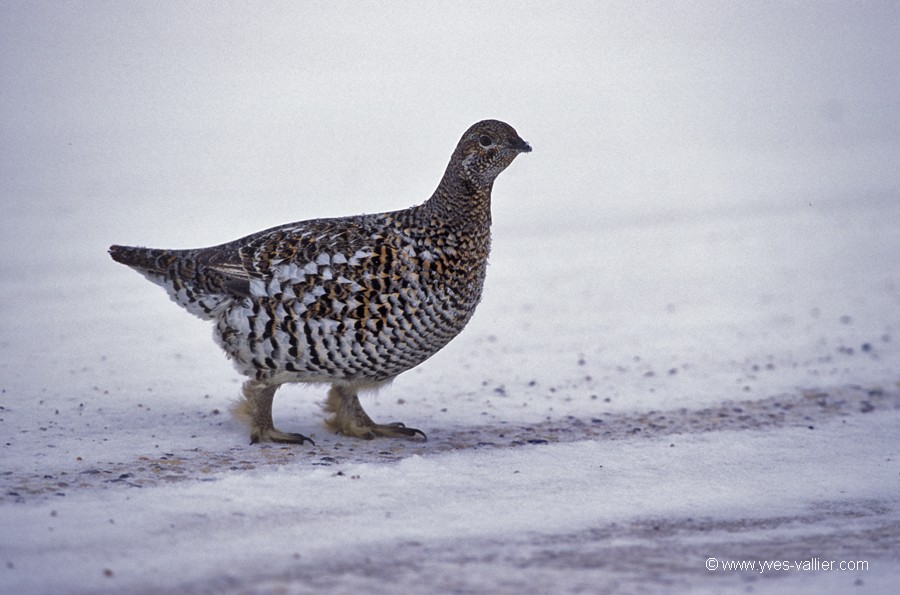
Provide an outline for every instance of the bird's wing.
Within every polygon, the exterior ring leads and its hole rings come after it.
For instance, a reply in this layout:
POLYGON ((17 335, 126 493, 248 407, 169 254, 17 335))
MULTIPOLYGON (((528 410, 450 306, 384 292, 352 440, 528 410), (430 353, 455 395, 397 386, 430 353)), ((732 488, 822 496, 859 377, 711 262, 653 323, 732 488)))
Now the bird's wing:
POLYGON ((222 290, 240 297, 250 297, 250 281, 253 273, 245 267, 240 256, 240 249, 235 243, 231 243, 200 250, 196 252, 195 257, 198 267, 217 280, 217 284, 222 290))
POLYGON ((252 296, 251 281, 269 281, 280 265, 295 265, 301 268, 310 263, 316 263, 323 255, 339 253, 351 254, 372 244, 372 231, 357 218, 336 218, 311 220, 279 226, 229 243, 205 249, 197 255, 198 263, 221 276, 224 289, 238 296, 248 297, 252 296))

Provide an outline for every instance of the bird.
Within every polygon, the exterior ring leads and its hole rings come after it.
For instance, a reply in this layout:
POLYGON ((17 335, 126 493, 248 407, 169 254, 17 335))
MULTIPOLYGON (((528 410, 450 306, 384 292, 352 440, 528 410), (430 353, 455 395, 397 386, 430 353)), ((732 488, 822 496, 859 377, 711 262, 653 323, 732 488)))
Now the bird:
POLYGON ((436 189, 426 201, 405 209, 381 213, 306 220, 277 226, 224 244, 196 249, 164 249, 111 245, 109 255, 165 289, 171 299, 192 314, 214 323, 214 339, 246 379, 231 414, 249 427, 251 444, 266 442, 296 444, 315 443, 309 436, 276 430, 271 412, 276 389, 287 383, 331 384, 324 404, 326 428, 337 434, 366 439, 378 437, 427 437, 423 431, 398 422, 380 424, 373 421, 360 404, 359 393, 378 390, 398 376, 427 360, 455 338, 469 322, 482 296, 491 242, 491 199, 494 180, 521 154, 533 150, 508 123, 486 119, 469 127, 459 141, 436 189))

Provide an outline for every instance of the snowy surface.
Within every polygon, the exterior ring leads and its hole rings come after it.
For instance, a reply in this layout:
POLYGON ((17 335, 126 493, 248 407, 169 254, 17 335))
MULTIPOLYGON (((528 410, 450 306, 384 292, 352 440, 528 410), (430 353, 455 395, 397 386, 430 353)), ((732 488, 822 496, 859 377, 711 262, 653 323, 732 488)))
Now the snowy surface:
POLYGON ((4 9, 0 259, 0 593, 539 592, 741 591, 891 593, 900 579, 900 138, 895 4, 781 6, 716 4, 717 10, 646 4, 569 5, 547 14, 545 4, 503 3, 455 8, 310 5, 217 10, 202 4, 146 6, 24 2, 4 9), (484 299, 468 329, 442 352, 363 403, 375 419, 421 427, 430 439, 355 441, 326 433, 321 424, 324 387, 283 387, 275 401, 276 425, 314 437, 316 447, 253 446, 227 412, 242 382, 210 338, 211 328, 170 304, 163 292, 106 256, 112 242, 178 247, 216 243, 288 220, 404 207, 429 196, 461 131, 483 116, 506 119, 535 147, 500 177, 495 188, 495 241, 484 299), (866 563, 857 569, 726 570, 728 561, 801 562, 866 563))

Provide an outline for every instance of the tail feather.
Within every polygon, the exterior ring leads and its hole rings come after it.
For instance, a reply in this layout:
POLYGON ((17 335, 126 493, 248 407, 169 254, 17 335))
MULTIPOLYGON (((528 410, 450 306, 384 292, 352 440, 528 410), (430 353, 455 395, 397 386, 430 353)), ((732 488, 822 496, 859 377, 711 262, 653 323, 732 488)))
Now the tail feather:
POLYGON ((175 258, 171 251, 167 250, 138 247, 115 245, 109 247, 109 253, 113 260, 122 264, 136 268, 152 271, 161 272, 171 267, 175 258))
POLYGON ((218 311, 233 302, 236 296, 228 292, 223 286, 221 276, 198 264, 192 251, 180 251, 113 245, 109 249, 109 254, 115 261, 133 268, 150 281, 164 288, 173 301, 198 317, 205 319, 214 319, 218 311))

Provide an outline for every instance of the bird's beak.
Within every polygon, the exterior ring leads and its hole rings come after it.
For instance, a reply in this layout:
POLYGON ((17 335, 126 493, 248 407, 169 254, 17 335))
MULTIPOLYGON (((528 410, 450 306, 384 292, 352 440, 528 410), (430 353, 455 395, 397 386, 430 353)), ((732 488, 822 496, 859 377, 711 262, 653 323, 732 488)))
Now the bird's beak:
POLYGON ((532 151, 532 147, 525 141, 519 138, 511 144, 512 148, 519 152, 526 153, 532 151))

